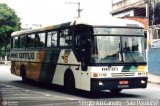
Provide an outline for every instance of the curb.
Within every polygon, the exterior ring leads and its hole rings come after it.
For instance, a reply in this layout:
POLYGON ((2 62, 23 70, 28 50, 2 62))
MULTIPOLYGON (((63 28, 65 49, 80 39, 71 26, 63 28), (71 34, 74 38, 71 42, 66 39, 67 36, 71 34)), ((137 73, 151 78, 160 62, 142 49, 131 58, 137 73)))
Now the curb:
POLYGON ((148 83, 153 84, 155 84, 160 85, 160 82, 158 82, 148 81, 148 83))
POLYGON ((148 77, 148 83, 153 84, 155 84, 160 85, 160 76, 158 75, 150 74, 149 72, 148 77))

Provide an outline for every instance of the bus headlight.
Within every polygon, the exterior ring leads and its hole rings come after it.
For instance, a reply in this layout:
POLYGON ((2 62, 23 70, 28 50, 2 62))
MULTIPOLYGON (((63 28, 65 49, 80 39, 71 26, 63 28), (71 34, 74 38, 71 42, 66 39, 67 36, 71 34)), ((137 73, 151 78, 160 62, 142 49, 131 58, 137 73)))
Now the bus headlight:
POLYGON ((100 80, 98 84, 100 85, 98 86, 103 86, 105 84, 101 81, 100 80))
POLYGON ((145 84, 147 82, 145 80, 141 80, 141 84, 145 84))

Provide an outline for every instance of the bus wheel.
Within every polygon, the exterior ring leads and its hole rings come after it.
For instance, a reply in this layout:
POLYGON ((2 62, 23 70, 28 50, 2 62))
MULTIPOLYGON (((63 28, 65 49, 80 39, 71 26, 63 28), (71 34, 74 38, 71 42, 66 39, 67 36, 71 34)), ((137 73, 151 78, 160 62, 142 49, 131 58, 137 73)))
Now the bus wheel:
POLYGON ((73 74, 71 71, 67 71, 65 74, 64 81, 64 86, 66 90, 70 93, 74 93, 75 89, 75 82, 73 74))
POLYGON ((22 65, 20 69, 20 75, 22 78, 22 82, 26 82, 27 81, 26 74, 26 70, 24 65, 22 65))
POLYGON ((113 94, 118 94, 123 90, 121 89, 110 89, 110 92, 113 94))

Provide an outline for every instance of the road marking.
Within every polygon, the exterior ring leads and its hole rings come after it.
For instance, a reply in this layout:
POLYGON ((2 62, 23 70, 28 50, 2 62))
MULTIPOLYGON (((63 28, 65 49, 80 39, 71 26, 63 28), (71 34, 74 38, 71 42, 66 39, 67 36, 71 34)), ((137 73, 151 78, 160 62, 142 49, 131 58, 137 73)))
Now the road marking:
POLYGON ((65 105, 63 106, 68 105, 66 106, 70 105, 74 105, 72 104, 75 103, 75 105, 79 105, 79 102, 77 101, 63 101, 65 102, 55 103, 55 101, 53 105, 53 103, 48 104, 50 103, 46 104, 38 105, 39 106, 60 106, 65 105))
POLYGON ((56 95, 50 95, 52 94, 36 91, 28 90, 23 88, 17 87, 10 85, 4 84, 0 84, 1 94, 2 94, 2 98, 8 100, 78 100, 75 98, 62 96, 56 95))

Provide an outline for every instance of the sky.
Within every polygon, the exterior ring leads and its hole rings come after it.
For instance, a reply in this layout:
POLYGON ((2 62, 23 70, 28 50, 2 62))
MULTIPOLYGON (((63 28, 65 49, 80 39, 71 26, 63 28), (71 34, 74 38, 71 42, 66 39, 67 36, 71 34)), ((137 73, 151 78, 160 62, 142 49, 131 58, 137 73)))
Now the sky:
POLYGON ((15 10, 15 11, 17 14, 21 19, 22 24, 42 24, 43 26, 47 25, 58 24, 63 22, 70 21, 74 19, 78 16, 77 10, 78 8, 78 4, 76 3, 80 2, 80 8, 83 9, 81 13, 81 17, 94 17, 94 18, 98 17, 111 16, 109 12, 111 11, 111 0, 0 0, 0 3, 4 3, 8 4, 8 6, 15 10))

